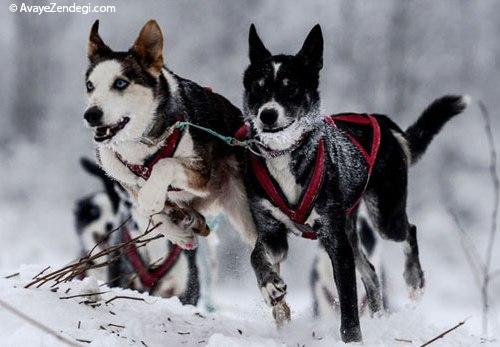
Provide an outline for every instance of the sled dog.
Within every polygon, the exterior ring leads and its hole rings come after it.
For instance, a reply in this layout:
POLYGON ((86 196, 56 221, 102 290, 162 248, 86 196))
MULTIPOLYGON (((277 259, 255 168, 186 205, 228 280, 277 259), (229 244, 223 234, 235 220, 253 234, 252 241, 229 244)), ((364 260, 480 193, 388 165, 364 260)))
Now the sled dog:
POLYGON ((424 278, 419 259, 416 229, 408 220, 406 209, 408 170, 423 154, 433 138, 451 117, 463 112, 468 99, 460 96, 445 96, 431 103, 412 126, 403 130, 386 115, 349 113, 327 116, 320 112, 319 74, 323 64, 323 39, 319 24, 311 30, 299 52, 294 55, 274 55, 266 48, 252 24, 249 35, 249 65, 244 74, 244 115, 250 126, 250 137, 261 142, 253 148, 260 155, 249 155, 245 184, 258 235, 251 257, 258 284, 267 303, 275 307, 284 299, 287 287, 278 271, 279 265, 287 256, 288 246, 287 237, 291 233, 310 239, 317 238, 330 258, 339 299, 341 317, 340 332, 343 342, 360 341, 362 336, 359 322, 355 267, 359 272, 367 292, 368 306, 372 312, 381 311, 382 303, 379 281, 376 272, 359 245, 358 236, 355 230, 357 207, 361 200, 366 204, 371 223, 381 237, 403 243, 405 259, 404 279, 411 291, 423 290, 424 278))

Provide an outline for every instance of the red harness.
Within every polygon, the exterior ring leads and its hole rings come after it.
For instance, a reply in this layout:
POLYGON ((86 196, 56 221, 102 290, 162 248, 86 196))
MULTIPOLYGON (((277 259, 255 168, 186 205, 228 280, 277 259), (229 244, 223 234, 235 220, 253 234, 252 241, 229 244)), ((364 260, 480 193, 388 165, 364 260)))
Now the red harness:
MULTIPOLYGON (((173 244, 164 262, 158 267, 151 271, 144 263, 137 249, 134 244, 130 244, 125 248, 125 253, 138 276, 143 286, 149 290, 155 286, 164 276, 168 274, 179 258, 179 257, 183 249, 173 244)), ((124 229, 123 241, 128 242, 132 239, 127 229, 124 229)))
POLYGON ((175 128, 172 133, 165 140, 161 148, 154 154, 152 158, 147 161, 144 165, 134 164, 128 162, 120 155, 116 152, 116 157, 132 172, 137 176, 143 178, 144 180, 148 180, 150 176, 154 166, 162 159, 167 158, 171 158, 175 152, 182 136, 182 132, 180 128, 175 128))
MULTIPOLYGON (((264 162, 257 155, 251 155, 250 160, 250 166, 257 180, 273 204, 277 207, 294 222, 304 225, 312 209, 323 183, 325 172, 325 141, 322 137, 318 143, 315 164, 308 184, 297 204, 293 209, 289 204, 273 180, 264 162)), ((339 129, 344 132, 351 141, 358 149, 366 160, 368 170, 366 183, 360 195, 353 204, 346 212, 349 215, 353 212, 359 203, 366 188, 376 160, 380 144, 380 126, 376 118, 371 115, 363 114, 341 114, 328 116, 324 120, 326 123, 339 129), (354 135, 347 131, 340 128, 340 123, 360 125, 370 127, 372 131, 372 140, 370 154, 361 144, 354 135)), ((316 232, 312 231, 302 231, 302 237, 309 239, 317 239, 316 232)))

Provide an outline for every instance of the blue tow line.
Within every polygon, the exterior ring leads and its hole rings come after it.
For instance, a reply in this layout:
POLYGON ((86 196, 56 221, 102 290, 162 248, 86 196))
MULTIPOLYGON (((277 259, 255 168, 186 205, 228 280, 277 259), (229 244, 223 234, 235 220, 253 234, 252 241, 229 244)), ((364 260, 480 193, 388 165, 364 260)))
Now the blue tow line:
POLYGON ((190 122, 182 121, 178 121, 174 127, 183 130, 190 126, 205 132, 219 139, 228 145, 233 146, 238 146, 247 148, 253 153, 261 155, 250 148, 253 143, 260 143, 258 140, 250 139, 243 141, 241 141, 233 137, 229 136, 225 136, 209 128, 204 127, 194 124, 190 122))

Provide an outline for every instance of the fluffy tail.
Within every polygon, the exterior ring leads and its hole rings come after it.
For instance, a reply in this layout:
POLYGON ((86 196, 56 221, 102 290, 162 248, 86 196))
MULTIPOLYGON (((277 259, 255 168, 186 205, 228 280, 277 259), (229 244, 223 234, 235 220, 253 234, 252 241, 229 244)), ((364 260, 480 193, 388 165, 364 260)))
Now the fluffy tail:
POLYGON ((406 130, 405 135, 410 147, 412 159, 412 164, 416 163, 424 153, 434 137, 449 120, 456 115, 461 114, 470 102, 470 97, 467 96, 448 95, 436 100, 427 107, 415 123, 406 130))

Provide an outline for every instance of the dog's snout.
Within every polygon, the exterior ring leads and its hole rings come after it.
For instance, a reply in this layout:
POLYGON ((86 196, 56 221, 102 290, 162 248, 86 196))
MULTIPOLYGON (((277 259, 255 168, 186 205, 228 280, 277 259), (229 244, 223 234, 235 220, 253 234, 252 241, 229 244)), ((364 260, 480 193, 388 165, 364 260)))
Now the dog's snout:
POLYGON ((271 108, 266 108, 261 111, 260 115, 260 119, 263 124, 269 126, 273 125, 276 121, 278 117, 278 113, 275 109, 271 108))
POLYGON ((91 126, 97 126, 101 124, 103 116, 103 112, 99 107, 95 106, 94 106, 90 108, 84 113, 84 118, 88 123, 91 126))

